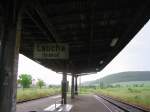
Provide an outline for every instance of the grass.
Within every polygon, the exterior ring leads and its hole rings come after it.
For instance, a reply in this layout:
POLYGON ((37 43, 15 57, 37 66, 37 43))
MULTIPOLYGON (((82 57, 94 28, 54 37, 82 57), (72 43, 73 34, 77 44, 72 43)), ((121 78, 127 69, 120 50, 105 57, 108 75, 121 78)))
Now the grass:
POLYGON ((101 94, 107 95, 115 98, 128 103, 133 104, 144 107, 150 109, 150 85, 145 85, 141 87, 134 87, 134 85, 130 85, 130 86, 113 87, 111 87, 106 88, 102 89, 98 88, 100 87, 92 88, 85 88, 85 87, 81 89, 81 93, 87 92, 88 90, 88 93, 92 93, 101 94))
POLYGON ((35 88, 28 88, 26 89, 18 89, 17 92, 17 102, 19 102, 29 100, 35 99, 39 98, 44 97, 55 95, 60 93, 60 88, 41 88, 43 89, 35 88))
POLYGON ((80 94, 88 94, 95 93, 95 90, 97 89, 94 88, 82 87, 80 89, 80 94))
POLYGON ((150 109, 150 88, 144 88, 146 87, 137 88, 139 87, 135 88, 135 87, 130 88, 125 87, 121 88, 114 88, 98 89, 97 88, 96 93, 98 93, 114 97, 115 98, 119 99, 128 103, 134 104, 137 105, 148 108, 150 109))

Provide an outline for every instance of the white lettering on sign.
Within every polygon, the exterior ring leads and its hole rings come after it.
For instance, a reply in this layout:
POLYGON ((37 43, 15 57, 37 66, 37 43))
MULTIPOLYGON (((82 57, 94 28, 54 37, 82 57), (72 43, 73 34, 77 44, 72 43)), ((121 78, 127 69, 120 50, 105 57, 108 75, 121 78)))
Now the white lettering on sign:
POLYGON ((34 56, 35 58, 44 59, 68 59, 69 57, 69 51, 68 44, 35 44, 34 49, 34 56))

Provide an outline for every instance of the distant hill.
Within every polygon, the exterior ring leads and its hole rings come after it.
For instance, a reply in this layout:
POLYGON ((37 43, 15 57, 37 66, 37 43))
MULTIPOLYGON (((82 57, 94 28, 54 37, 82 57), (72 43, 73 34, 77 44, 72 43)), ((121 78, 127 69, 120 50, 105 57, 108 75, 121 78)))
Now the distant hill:
POLYGON ((103 78, 92 81, 90 81, 82 83, 82 85, 86 86, 89 85, 99 85, 101 81, 102 82, 105 84, 110 84, 122 82, 137 81, 150 81, 150 71, 133 71, 131 72, 123 72, 110 75, 103 78))

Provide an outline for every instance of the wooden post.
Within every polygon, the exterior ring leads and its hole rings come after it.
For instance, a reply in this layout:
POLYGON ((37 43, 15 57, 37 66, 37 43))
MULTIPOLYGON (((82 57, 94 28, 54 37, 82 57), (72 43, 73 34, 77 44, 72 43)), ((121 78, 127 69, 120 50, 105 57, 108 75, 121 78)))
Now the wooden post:
POLYGON ((1 4, 5 7, 3 7, 2 21, 4 22, 0 23, 1 25, 2 23, 2 31, 0 49, 0 111, 3 112, 16 112, 16 99, 17 81, 18 61, 19 52, 20 38, 20 24, 18 20, 18 16, 16 8, 16 0, 5 0, 5 4, 1 4))

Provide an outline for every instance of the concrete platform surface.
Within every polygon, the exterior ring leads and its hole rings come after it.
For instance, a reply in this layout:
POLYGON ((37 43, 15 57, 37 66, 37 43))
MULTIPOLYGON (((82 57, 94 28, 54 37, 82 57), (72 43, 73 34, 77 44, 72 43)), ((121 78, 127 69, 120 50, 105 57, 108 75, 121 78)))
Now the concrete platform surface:
MULTIPOLYGON (((118 109, 106 101, 104 101, 104 100, 100 98, 95 95, 82 95, 80 96, 75 96, 75 98, 74 99, 70 99, 70 98, 68 95, 67 101, 68 103, 73 105, 73 108, 71 112, 121 112, 123 111, 118 111, 118 109)), ((56 100, 60 100, 60 96, 52 96, 54 97, 49 97, 35 100, 22 103, 18 104, 17 105, 17 112, 28 112, 30 111, 43 112, 44 109, 51 105, 55 103, 56 100)))
POLYGON ((17 109, 16 112, 23 112, 36 111, 34 112, 38 111, 36 112, 41 111, 42 111, 49 106, 55 103, 55 101, 60 100, 61 96, 59 95, 57 96, 52 96, 48 97, 35 100, 29 101, 23 103, 19 103, 16 105, 17 109))
POLYGON ((107 103, 102 99, 96 99, 98 98, 93 95, 85 95, 83 96, 79 96, 75 98, 75 99, 70 102, 74 105, 73 110, 72 112, 120 112, 116 109, 114 108, 116 107, 112 107, 114 106, 107 103))

